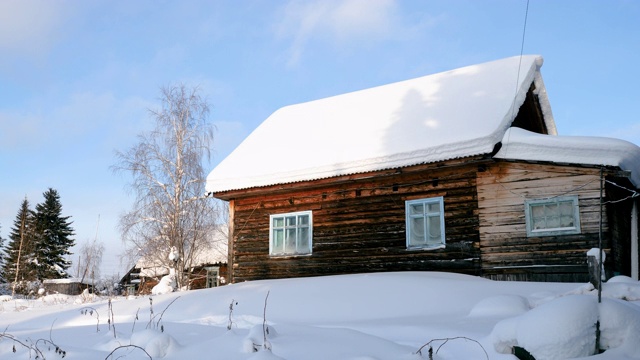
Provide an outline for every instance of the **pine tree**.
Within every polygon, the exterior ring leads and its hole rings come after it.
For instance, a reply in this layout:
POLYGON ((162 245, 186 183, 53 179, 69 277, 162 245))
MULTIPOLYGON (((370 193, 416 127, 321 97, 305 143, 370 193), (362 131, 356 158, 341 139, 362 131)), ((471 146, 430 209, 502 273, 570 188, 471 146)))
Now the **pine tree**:
POLYGON ((70 248, 74 246, 75 242, 71 237, 75 234, 71 226, 72 222, 69 221, 70 216, 62 216, 62 207, 59 194, 56 190, 49 188, 44 194, 44 202, 36 205, 35 214, 35 255, 37 267, 37 276, 39 280, 48 279, 66 278, 68 275, 66 271, 72 263, 64 257, 71 255, 70 248))
POLYGON ((6 255, 2 270, 4 280, 10 283, 35 280, 34 255, 34 234, 33 230, 34 226, 34 215, 29 206, 29 201, 25 198, 22 203, 19 210, 10 233, 6 250, 6 255))

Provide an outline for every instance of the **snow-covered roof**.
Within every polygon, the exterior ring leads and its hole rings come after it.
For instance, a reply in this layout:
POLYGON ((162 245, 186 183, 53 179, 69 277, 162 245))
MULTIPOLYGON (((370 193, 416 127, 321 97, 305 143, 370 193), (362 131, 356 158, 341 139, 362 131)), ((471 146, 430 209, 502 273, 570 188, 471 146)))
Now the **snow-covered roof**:
POLYGON ((83 281, 81 278, 66 278, 62 279, 47 279, 43 280, 43 284, 63 284, 80 283, 88 285, 91 285, 92 281, 91 279, 87 278, 86 277, 83 281))
POLYGON ((510 128, 504 135, 501 149, 496 153, 495 158, 505 159, 535 161, 547 161, 559 163, 612 166, 631 172, 630 179, 635 187, 640 187, 640 147, 624 140, 601 137, 573 136, 551 136, 534 133, 518 128, 510 128))
POLYGON ((207 192, 218 192, 310 180, 445 160, 490 153, 513 121, 532 83, 534 82, 548 132, 555 135, 556 129, 543 82, 539 70, 543 62, 541 56, 530 55, 513 57, 336 96, 281 108, 271 115, 207 176, 207 192))
MULTIPOLYGON (((210 246, 201 248, 194 256, 191 262, 193 266, 200 266, 209 264, 226 263, 228 259, 228 239, 222 225, 212 233, 214 234, 210 246)), ((168 274, 169 270, 166 260, 162 262, 161 257, 166 258, 168 254, 164 254, 157 256, 141 256, 136 263, 135 268, 140 269, 140 277, 156 277, 168 274)))

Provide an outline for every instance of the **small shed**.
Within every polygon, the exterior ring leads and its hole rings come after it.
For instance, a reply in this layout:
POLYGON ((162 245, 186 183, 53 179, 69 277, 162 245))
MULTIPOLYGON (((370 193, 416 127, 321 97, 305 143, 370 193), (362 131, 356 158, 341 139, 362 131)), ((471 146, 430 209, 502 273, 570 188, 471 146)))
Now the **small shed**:
POLYGON ((640 147, 618 139, 559 136, 540 70, 544 60, 538 55, 517 56, 281 108, 271 115, 207 176, 207 193, 229 203, 229 281, 235 281, 385 271, 449 271, 506 280, 583 281, 588 280, 587 251, 600 245, 607 253, 606 272, 638 277, 638 188, 640 184, 640 147))
POLYGON ((49 279, 43 280, 43 287, 46 293, 51 294, 56 294, 77 295, 81 294, 84 290, 88 290, 89 292, 93 293, 93 285, 90 280, 87 279, 83 280, 79 278, 67 278, 63 279, 49 279))

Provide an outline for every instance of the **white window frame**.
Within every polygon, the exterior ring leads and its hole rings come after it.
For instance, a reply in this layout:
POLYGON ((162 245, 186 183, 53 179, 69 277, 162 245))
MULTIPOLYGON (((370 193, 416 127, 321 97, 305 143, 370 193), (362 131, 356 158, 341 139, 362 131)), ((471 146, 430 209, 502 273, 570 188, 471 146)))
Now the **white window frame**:
POLYGON ((219 278, 220 280, 219 271, 219 267, 215 266, 217 267, 206 267, 205 270, 206 270, 205 287, 206 288, 218 287, 219 285, 219 278))
MULTIPOLYGON (((525 209, 526 229, 528 238, 529 237, 554 236, 559 235, 581 234, 580 220, 579 203, 577 194, 571 196, 565 196, 547 199, 535 199, 525 200, 525 209), (536 229, 534 227, 535 222, 533 216, 534 214, 533 207, 540 206, 556 206, 560 203, 571 203, 572 208, 573 226, 557 227, 547 227, 536 229)), ((545 223, 547 220, 545 215, 545 217, 545 223)))
POLYGON ((308 255, 312 254, 313 240, 313 220, 312 211, 302 211, 296 212, 270 215, 269 236, 269 254, 272 256, 285 256, 308 255), (286 238, 287 230, 295 230, 295 247, 294 251, 287 251, 286 246, 286 238), (300 233, 306 229, 308 232, 308 243, 306 247, 300 243, 300 233), (274 235, 277 230, 282 231, 283 236, 282 240, 282 244, 275 244, 276 239, 274 235), (308 216, 308 224, 300 225, 299 223, 300 219, 305 216, 308 216), (295 225, 287 225, 287 219, 292 217, 295 217, 295 225), (275 226, 274 223, 276 219, 283 219, 282 226, 275 226))
POLYGON ((446 247, 446 241, 444 217, 444 201, 443 197, 433 197, 405 201, 406 235, 406 246, 408 250, 421 249, 440 249, 446 247), (422 231, 425 235, 430 233, 428 218, 437 216, 439 219, 440 234, 438 242, 431 242, 426 239, 422 244, 417 244, 412 241, 412 233, 414 226, 412 220, 422 218, 424 219, 423 223, 424 227, 422 231), (411 207, 417 204, 423 204, 423 210, 422 214, 412 214, 411 207), (439 204, 439 212, 428 211, 429 205, 433 204, 439 204))

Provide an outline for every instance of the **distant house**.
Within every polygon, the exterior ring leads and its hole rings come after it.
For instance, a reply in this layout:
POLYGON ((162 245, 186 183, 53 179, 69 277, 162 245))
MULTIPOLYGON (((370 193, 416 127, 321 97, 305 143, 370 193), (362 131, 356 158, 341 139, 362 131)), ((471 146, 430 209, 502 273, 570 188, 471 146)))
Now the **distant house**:
MULTIPOLYGON (((227 283, 226 274, 228 272, 227 265, 227 246, 226 239, 215 238, 212 247, 200 252, 192 262, 193 266, 185 271, 189 275, 188 280, 188 286, 191 290, 216 287, 227 283)), ((169 267, 155 259, 142 256, 120 281, 120 286, 126 294, 149 294, 154 286, 157 285, 162 277, 169 274, 169 267)))
POLYGON ((558 136, 540 69, 543 61, 538 55, 509 58, 305 103, 284 107, 272 114, 207 176, 207 190, 212 196, 229 202, 229 281, 236 282, 248 280, 383 271, 449 271, 507 280, 587 281, 586 253, 602 241, 608 274, 622 274, 638 278, 638 188, 640 184, 640 148, 634 144, 611 138, 558 136))

